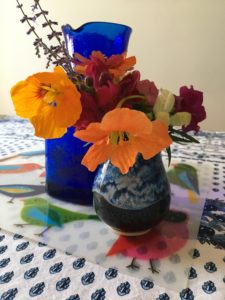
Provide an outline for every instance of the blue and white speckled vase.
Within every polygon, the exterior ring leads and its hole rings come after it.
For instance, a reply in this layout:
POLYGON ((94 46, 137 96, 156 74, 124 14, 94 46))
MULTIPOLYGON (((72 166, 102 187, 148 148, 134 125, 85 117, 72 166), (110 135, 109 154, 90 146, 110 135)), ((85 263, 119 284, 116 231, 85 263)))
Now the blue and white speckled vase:
POLYGON ((170 187, 161 157, 160 153, 148 160, 144 160, 141 155, 138 155, 135 165, 130 169, 128 173, 124 175, 120 173, 119 169, 115 167, 108 161, 100 167, 96 176, 93 187, 94 205, 96 212, 101 219, 118 233, 122 235, 140 235, 147 232, 162 220, 169 210, 170 200, 170 187))

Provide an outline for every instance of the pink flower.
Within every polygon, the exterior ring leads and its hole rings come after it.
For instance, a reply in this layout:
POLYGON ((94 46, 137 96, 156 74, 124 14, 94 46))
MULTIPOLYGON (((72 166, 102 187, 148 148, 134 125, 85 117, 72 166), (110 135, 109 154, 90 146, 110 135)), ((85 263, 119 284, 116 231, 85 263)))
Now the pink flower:
POLYGON ((158 90, 154 83, 148 80, 142 80, 137 83, 137 89, 139 92, 140 93, 146 96, 148 100, 148 103, 152 106, 154 106, 156 100, 158 95, 158 90))
POLYGON ((191 115, 191 120, 190 124, 186 127, 182 127, 183 131, 187 132, 193 130, 196 132, 198 132, 200 128, 197 124, 205 119, 206 119, 206 112, 204 106, 202 105, 203 101, 203 94, 201 91, 195 90, 194 89, 192 85, 191 88, 184 86, 180 88, 180 96, 176 97, 175 104, 175 112, 189 112, 191 115))

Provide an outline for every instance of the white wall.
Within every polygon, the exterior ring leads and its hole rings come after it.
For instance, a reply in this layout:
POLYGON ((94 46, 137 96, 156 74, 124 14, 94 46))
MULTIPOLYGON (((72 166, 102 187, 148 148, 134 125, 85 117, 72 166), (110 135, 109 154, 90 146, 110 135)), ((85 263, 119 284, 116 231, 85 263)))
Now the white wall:
MULTIPOLYGON (((133 30, 129 46, 129 54, 137 57, 137 67, 142 73, 142 78, 148 78, 155 81, 157 86, 167 88, 177 94, 179 86, 192 84, 197 88, 204 91, 204 100, 208 116, 206 121, 202 123, 202 128, 210 130, 225 130, 225 22, 225 0, 81 0, 41 0, 42 6, 49 11, 52 19, 58 21, 60 25, 68 23, 75 28, 88 21, 107 21, 123 23, 131 26, 133 30)), ((21 16, 20 12, 16 7, 16 0, 0 1, 0 34, 1 38, 0 55, 0 114, 14 114, 9 94, 10 87, 15 83, 33 73, 45 70, 45 60, 36 58, 32 43, 34 38, 26 35, 27 26, 19 22, 21 16)), ((30 0, 23 1, 28 7, 34 2, 30 0)))

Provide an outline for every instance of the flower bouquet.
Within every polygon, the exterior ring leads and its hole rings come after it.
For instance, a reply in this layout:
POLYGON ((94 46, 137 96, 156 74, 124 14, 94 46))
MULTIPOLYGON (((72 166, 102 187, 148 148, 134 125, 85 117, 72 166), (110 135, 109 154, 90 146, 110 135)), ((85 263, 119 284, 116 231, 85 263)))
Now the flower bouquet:
MULTIPOLYGON (((199 143, 188 131, 198 132, 200 128, 198 124, 207 117, 203 104, 203 93, 191 87, 181 86, 179 96, 164 88, 158 88, 154 82, 147 79, 142 79, 139 71, 134 69, 136 61, 135 56, 127 57, 126 51, 108 56, 97 49, 93 49, 90 55, 85 56, 75 52, 70 54, 61 38, 62 32, 53 28, 58 23, 48 19, 48 12, 43 10, 39 0, 34 1, 33 10, 34 14, 30 17, 24 12, 22 4, 17 0, 18 8, 22 11, 23 17, 21 21, 27 23, 29 27, 28 34, 34 33, 35 37, 34 46, 39 57, 42 49, 47 58, 47 66, 55 65, 53 71, 37 73, 18 83, 11 88, 11 96, 18 116, 29 119, 33 125, 37 136, 47 139, 61 138, 66 133, 68 128, 75 127, 74 137, 83 141, 88 148, 80 163, 93 173, 101 164, 101 173, 106 170, 104 163, 110 164, 115 169, 111 173, 121 175, 124 181, 125 174, 132 174, 136 163, 141 164, 158 156, 162 150, 166 149, 170 163, 171 157, 170 145, 174 142, 184 144, 192 142, 199 143), (49 27, 48 40, 56 42, 48 46, 38 34, 35 25, 36 18, 44 18, 43 27, 49 27)), ((153 163, 154 167, 157 171, 154 177, 161 177, 163 172, 158 161, 153 163)), ((168 185, 162 195, 157 197, 169 199, 169 190, 168 185)), ((96 178, 95 191, 99 188, 98 184, 103 175, 96 178)), ((115 217, 120 212, 115 212, 111 218, 115 217)), ((95 206, 99 211, 99 200, 95 206)), ((160 184, 166 181, 164 177, 160 184)), ((141 216, 134 216, 140 220, 141 216)), ((147 179, 152 180, 144 173, 147 179)), ((158 190, 159 183, 155 184, 158 190)), ((112 207, 106 209, 113 211, 112 207)), ((131 199, 133 194, 129 193, 131 199)), ((128 231, 126 225, 124 230, 128 231)), ((143 231, 142 226, 139 231, 143 231)), ((146 195, 149 197, 149 191, 146 195)))

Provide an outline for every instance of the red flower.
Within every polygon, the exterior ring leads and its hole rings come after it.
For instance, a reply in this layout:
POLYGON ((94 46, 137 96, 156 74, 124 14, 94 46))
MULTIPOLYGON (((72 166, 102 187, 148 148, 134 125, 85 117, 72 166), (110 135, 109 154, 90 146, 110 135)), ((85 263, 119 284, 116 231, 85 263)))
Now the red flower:
POLYGON ((81 104, 83 109, 79 120, 77 121, 76 126, 78 130, 86 128, 89 123, 94 122, 100 122, 105 114, 109 111, 115 108, 120 98, 120 86, 109 81, 108 81, 107 85, 99 86, 101 87, 96 88, 96 92, 93 95, 83 91, 81 93, 81 104))
POLYGON ((205 119, 206 119, 206 112, 204 106, 202 105, 203 101, 203 94, 201 91, 195 90, 194 89, 192 85, 191 88, 184 86, 180 88, 180 96, 176 97, 175 106, 175 112, 189 112, 191 115, 191 120, 190 124, 186 127, 182 127, 183 131, 187 132, 193 130, 196 132, 198 132, 200 128, 197 124, 205 119))
POLYGON ((81 94, 81 98, 82 112, 79 119, 76 123, 76 127, 78 130, 86 128, 89 123, 94 122, 100 122, 102 117, 98 106, 97 105, 95 98, 90 94, 82 91, 81 94))
POLYGON ((137 83, 139 82, 140 78, 140 72, 138 71, 134 71, 130 73, 129 73, 121 80, 119 84, 121 89, 120 97, 121 99, 125 97, 129 96, 133 94, 139 94, 137 91, 137 83))

